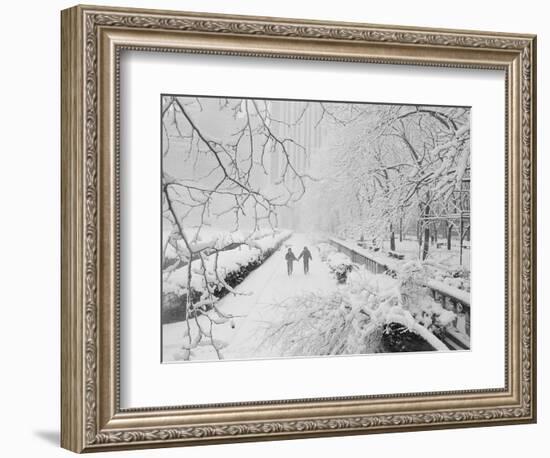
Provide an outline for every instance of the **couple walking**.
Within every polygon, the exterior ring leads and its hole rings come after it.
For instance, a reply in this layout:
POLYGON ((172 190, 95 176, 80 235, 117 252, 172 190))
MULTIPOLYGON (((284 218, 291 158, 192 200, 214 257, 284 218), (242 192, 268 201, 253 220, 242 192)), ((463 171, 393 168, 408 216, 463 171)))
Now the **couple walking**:
POLYGON ((287 264, 287 272, 289 276, 293 274, 293 261, 299 261, 300 258, 303 258, 303 262, 304 274, 308 275, 309 271, 309 262, 312 258, 311 254, 307 246, 305 246, 297 259, 291 248, 289 247, 285 257, 287 264))

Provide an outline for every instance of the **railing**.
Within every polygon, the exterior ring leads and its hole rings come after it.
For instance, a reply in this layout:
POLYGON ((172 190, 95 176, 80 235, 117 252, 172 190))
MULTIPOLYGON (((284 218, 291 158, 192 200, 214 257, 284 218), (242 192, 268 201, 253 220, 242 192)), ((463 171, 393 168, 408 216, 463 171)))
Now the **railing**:
MULTIPOLYGON (((439 302, 447 310, 453 311, 457 316, 453 324, 442 338, 443 342, 452 350, 459 349, 470 349, 470 306, 469 293, 449 286, 434 280, 430 280, 424 286, 430 290, 434 299, 439 302)), ((377 274, 385 273, 391 275, 395 273, 398 264, 392 259, 385 259, 383 254, 379 252, 373 253, 365 249, 348 242, 333 238, 329 238, 329 243, 340 251, 348 256, 356 264, 363 265, 371 272, 377 274)))
POLYGON ((392 270, 393 264, 391 267, 387 264, 392 264, 391 261, 388 263, 384 263, 380 257, 374 254, 370 254, 367 249, 359 247, 360 246, 355 247, 351 244, 334 238, 329 238, 329 243, 337 248, 341 252, 347 255, 354 263, 366 266, 369 271, 376 274, 385 273, 392 270))
POLYGON ((470 337, 470 307, 469 294, 461 290, 457 290, 453 287, 453 291, 449 291, 449 287, 443 283, 431 280, 425 285, 431 290, 433 298, 440 303, 445 309, 453 311, 457 317, 454 322, 454 328, 448 330, 445 342, 448 346, 458 346, 458 349, 469 349, 470 337))

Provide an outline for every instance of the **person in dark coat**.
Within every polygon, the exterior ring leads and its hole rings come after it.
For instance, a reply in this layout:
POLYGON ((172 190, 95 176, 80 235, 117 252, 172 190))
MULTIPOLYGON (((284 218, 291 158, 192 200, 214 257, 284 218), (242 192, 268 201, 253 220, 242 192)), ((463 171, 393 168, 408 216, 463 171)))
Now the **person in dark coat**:
POLYGON ((307 247, 305 245, 301 253, 298 258, 298 260, 303 257, 303 262, 304 274, 308 275, 309 271, 309 261, 313 259, 311 253, 307 247))
POLYGON ((285 258, 287 262, 287 272, 289 276, 292 275, 293 271, 293 262, 298 260, 295 256, 291 248, 288 248, 288 250, 285 256, 285 258))

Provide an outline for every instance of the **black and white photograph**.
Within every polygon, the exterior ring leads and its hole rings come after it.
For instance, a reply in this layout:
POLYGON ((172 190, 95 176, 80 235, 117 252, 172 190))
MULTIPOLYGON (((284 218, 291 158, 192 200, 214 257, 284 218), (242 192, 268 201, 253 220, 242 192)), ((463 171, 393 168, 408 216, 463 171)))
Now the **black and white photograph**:
POLYGON ((327 356, 403 352, 468 350, 470 346, 470 107, 220 97, 170 94, 161 96, 162 212, 162 362, 327 356))
POLYGON ((446 9, 431 1, 337 2, 190 0, 95 0, 89 4, 32 0, 4 3, 1 148, 2 242, 2 416, 4 457, 67 458, 69 453, 136 458, 291 458, 364 458, 366 450, 372 456, 407 458, 461 458, 478 456, 486 443, 496 458, 538 458, 549 443, 550 313, 544 304, 550 300, 550 221, 550 138, 545 127, 550 119, 550 92, 539 84, 550 79, 550 30, 546 3, 529 0, 520 3, 465 0, 446 9))

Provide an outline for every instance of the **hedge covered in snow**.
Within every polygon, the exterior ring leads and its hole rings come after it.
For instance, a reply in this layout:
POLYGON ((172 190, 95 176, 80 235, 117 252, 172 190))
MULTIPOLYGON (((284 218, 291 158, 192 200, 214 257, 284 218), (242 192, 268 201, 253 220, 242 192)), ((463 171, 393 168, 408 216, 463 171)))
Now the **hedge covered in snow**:
MULTIPOLYGON (((164 324, 185 319, 185 306, 188 294, 191 294, 191 302, 195 304, 200 302, 212 294, 215 298, 220 299, 246 278, 252 271, 258 267, 272 254, 280 248, 281 244, 291 236, 291 231, 279 231, 275 232, 262 232, 257 238, 253 238, 239 242, 224 240, 237 247, 227 250, 218 250, 214 248, 212 252, 199 257, 191 262, 191 266, 187 263, 163 275, 163 307, 162 320, 164 324), (191 282, 189 286, 189 266, 191 270, 191 282)), ((211 246, 216 247, 215 242, 211 246)))
POLYGON ((470 272, 462 267, 457 267, 457 268, 445 270, 440 270, 433 269, 433 272, 431 272, 433 280, 441 282, 453 288, 465 291, 470 292, 470 272))

